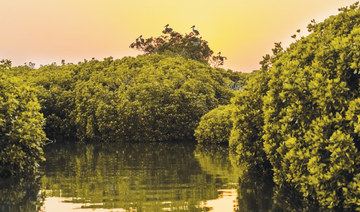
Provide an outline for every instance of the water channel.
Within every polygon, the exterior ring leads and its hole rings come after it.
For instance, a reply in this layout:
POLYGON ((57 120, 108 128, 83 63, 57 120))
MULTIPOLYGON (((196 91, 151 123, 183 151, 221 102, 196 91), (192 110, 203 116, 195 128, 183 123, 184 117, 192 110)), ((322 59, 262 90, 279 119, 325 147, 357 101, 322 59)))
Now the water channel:
POLYGON ((86 211, 105 212, 142 211, 223 211, 274 211, 279 209, 279 205, 274 204, 274 193, 272 183, 267 180, 251 178, 239 179, 240 168, 236 167, 236 158, 230 154, 227 146, 201 146, 191 142, 185 143, 173 143, 133 143, 81 144, 73 143, 48 145, 45 149, 46 161, 40 166, 41 174, 29 179, 12 179, 0 181, 0 211, 8 212, 17 211, 65 212, 69 211, 88 212, 86 211))

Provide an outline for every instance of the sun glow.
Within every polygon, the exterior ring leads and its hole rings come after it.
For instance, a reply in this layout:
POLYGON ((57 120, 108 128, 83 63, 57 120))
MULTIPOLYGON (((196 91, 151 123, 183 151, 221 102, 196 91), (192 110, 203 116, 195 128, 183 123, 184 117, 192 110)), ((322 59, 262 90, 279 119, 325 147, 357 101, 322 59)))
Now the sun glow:
POLYGON ((259 68, 259 62, 264 54, 270 53, 274 42, 282 42, 286 45, 293 41, 289 38, 298 28, 306 35, 306 26, 314 17, 318 22, 329 16, 336 14, 339 7, 347 6, 357 1, 351 0, 338 1, 334 0, 304 1, 290 1, 280 0, 272 1, 256 0, 252 1, 238 0, 226 0, 222 1, 206 0, 187 0, 179 1, 157 0, 136 0, 132 1, 116 0, 81 0, 73 1, 67 0, 59 1, 37 0, 32 1, 20 0, 12 1, 0 0, 0 20, 2 29, 0 35, 0 58, 11 59, 16 66, 30 61, 40 64, 48 64, 54 62, 59 62, 63 59, 69 62, 75 62, 94 57, 100 59, 110 56, 117 58, 130 55, 134 56, 140 53, 127 47, 141 34, 145 37, 156 36, 160 35, 166 23, 176 30, 183 33, 190 33, 190 26, 195 25, 205 40, 209 41, 210 46, 215 52, 220 51, 228 58, 225 67, 238 71, 248 72, 259 68))

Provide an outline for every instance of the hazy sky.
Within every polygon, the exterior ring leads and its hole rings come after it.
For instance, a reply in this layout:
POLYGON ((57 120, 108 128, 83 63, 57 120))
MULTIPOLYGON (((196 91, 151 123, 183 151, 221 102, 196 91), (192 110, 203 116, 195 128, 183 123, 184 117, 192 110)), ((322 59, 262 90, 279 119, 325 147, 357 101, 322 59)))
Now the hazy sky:
POLYGON ((221 51, 223 55, 228 57, 225 67, 238 71, 248 72, 259 68, 259 62, 265 54, 270 53, 274 43, 280 41, 286 46, 294 40, 289 37, 298 29, 302 29, 301 35, 307 35, 306 25, 314 18, 318 22, 329 16, 337 14, 339 7, 347 6, 357 2, 353 0, 192 0, 0 0, 0 59, 11 59, 16 66, 30 61, 39 64, 59 63, 63 58, 68 62, 76 62, 94 57, 100 59, 110 56, 117 58, 130 55, 134 56, 141 53, 135 50, 129 49, 129 45, 141 34, 146 38, 160 35, 165 25, 169 24, 173 29, 182 33, 189 33, 191 25, 196 25, 196 29, 200 32, 202 38, 208 41, 211 48, 216 52, 221 51))

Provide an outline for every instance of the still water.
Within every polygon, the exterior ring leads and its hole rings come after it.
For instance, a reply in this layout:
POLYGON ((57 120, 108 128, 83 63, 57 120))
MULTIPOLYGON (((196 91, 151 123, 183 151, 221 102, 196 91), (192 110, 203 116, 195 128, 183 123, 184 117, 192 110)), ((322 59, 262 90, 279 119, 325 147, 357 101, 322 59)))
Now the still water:
MULTIPOLYGON (((42 189, 47 193, 44 205, 44 211, 53 211, 57 208, 75 209, 102 209, 101 211, 169 211, 189 210, 193 211, 216 205, 212 200, 228 200, 229 205, 224 205, 232 211, 237 203, 237 179, 229 160, 216 161, 209 155, 198 149, 197 152, 194 144, 160 143, 137 143, 133 144, 72 145, 67 146, 61 145, 48 148, 46 152, 47 162, 41 167, 45 174, 42 178, 42 189), (209 202, 213 204, 208 206, 209 202)), ((226 149, 219 147, 220 152, 227 154, 226 149)))
MULTIPOLYGON (((259 211, 279 210, 279 206, 274 203, 274 194, 272 183, 265 179, 256 179, 251 177, 238 179, 240 171, 236 164, 236 157, 230 154, 228 148, 224 146, 200 146, 193 143, 174 143, 80 144, 54 144, 46 146, 45 153, 47 161, 40 166, 41 175, 30 177, 26 179, 12 179, 5 181, 0 181, 0 211, 9 212, 16 211, 32 211, 53 212, 80 211, 78 212, 94 211, 98 212, 149 211, 259 211)), ((284 197, 280 196, 279 203, 284 197)))

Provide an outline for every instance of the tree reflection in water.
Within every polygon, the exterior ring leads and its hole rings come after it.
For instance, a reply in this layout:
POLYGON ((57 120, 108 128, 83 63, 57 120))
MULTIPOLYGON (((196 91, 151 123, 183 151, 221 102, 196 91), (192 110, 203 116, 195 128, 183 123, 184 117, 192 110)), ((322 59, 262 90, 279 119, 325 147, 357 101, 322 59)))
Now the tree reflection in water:
MULTIPOLYGON (((288 185, 277 185, 271 180, 273 179, 271 171, 257 170, 242 170, 237 172, 240 173, 239 178, 238 196, 239 212, 269 212, 306 211, 319 211, 318 206, 314 202, 309 199, 305 199, 295 188, 288 185)), ((232 164, 239 169, 242 169, 242 165, 234 162, 237 157, 234 155, 230 154, 230 158, 233 163, 232 164)))
POLYGON ((42 177, 36 176, 19 179, 0 179, 0 211, 8 212, 17 211, 33 212, 40 211, 70 211, 80 209, 84 211, 127 211, 131 210, 144 211, 202 211, 206 210, 221 211, 316 211, 320 209, 309 199, 305 199, 294 189, 286 185, 276 186, 271 182, 272 177, 246 170, 236 160, 236 156, 225 146, 211 145, 207 146, 197 145, 193 143, 137 143, 117 144, 113 143, 103 144, 76 144, 59 144, 47 146, 45 150, 47 160, 41 167, 42 177))
POLYGON ((42 186, 48 197, 57 197, 70 198, 70 203, 84 203, 83 207, 94 208, 120 208, 128 210, 131 208, 139 210, 154 211, 166 210, 201 211, 200 202, 205 200, 216 199, 218 195, 218 190, 228 183, 230 174, 217 175, 204 171, 201 165, 204 161, 194 156, 195 144, 191 143, 124 143, 120 144, 110 143, 108 144, 85 144, 54 145, 45 151, 47 160, 42 167, 44 174, 42 181, 42 186))
POLYGON ((0 212, 33 212, 39 211, 43 203, 44 198, 44 194, 40 192, 40 187, 41 185, 40 180, 40 176, 34 175, 23 177, 12 177, 8 179, 0 179, 0 212))
MULTIPOLYGON (((229 182, 238 182, 236 193, 233 189, 219 190, 219 197, 213 200, 205 202, 205 208, 217 210, 221 204, 230 204, 231 208, 235 208, 240 212, 269 212, 302 211, 319 211, 318 206, 310 199, 303 198, 301 194, 292 187, 288 185, 275 185, 272 180, 272 174, 270 170, 249 170, 246 165, 239 164, 238 158, 236 154, 225 146, 213 145, 198 145, 195 151, 195 155, 204 171, 214 176, 218 176, 229 180, 229 182), (237 201, 227 201, 232 197, 236 196, 237 201), (228 196, 224 195, 222 191, 229 192, 228 196)), ((229 207, 229 205, 227 205, 222 208, 229 207)), ((232 184, 228 185, 230 189, 232 184)), ((222 211, 220 208, 218 211, 222 211)))
POLYGON ((233 211, 238 209, 238 203, 237 199, 238 195, 238 191, 236 189, 238 186, 239 171, 237 167, 233 167, 229 159, 229 150, 227 146, 219 145, 198 145, 194 153, 197 160, 198 160, 201 167, 205 172, 212 176, 216 176, 218 185, 219 189, 217 191, 217 195, 215 199, 206 200, 201 202, 201 206, 204 210, 217 211, 233 211))

